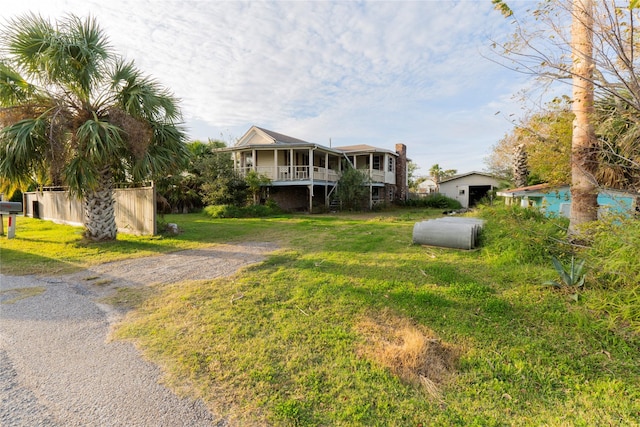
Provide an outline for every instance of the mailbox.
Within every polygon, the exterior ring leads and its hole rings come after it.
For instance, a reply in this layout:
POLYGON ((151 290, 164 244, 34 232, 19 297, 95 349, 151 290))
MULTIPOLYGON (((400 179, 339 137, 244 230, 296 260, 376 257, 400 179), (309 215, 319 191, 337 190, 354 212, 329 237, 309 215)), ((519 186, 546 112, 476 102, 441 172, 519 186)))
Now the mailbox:
POLYGON ((18 202, 14 202, 0 201, 0 213, 5 214, 11 214, 22 213, 22 203, 18 202))
MULTIPOLYGON (((4 214, 8 214, 8 229, 7 238, 10 239, 14 238, 15 236, 16 214, 22 212, 22 203, 18 202, 14 202, 0 201, 0 216, 4 214)), ((4 225, 1 223, 0 221, 0 225, 4 225)), ((0 227, 0 231, 3 229, 0 227)))

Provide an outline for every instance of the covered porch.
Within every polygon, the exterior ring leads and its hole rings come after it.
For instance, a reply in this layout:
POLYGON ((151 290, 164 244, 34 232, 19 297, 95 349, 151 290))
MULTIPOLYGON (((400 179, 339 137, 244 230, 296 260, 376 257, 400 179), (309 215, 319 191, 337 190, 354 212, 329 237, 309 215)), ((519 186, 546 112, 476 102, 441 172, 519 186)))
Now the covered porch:
POLYGON ((254 148, 233 152, 234 169, 244 176, 250 171, 254 171, 269 178, 274 186, 280 183, 304 182, 310 184, 322 182, 335 183, 340 179, 342 167, 341 162, 343 156, 338 153, 333 153, 314 147, 307 148, 280 148, 267 147, 254 148))

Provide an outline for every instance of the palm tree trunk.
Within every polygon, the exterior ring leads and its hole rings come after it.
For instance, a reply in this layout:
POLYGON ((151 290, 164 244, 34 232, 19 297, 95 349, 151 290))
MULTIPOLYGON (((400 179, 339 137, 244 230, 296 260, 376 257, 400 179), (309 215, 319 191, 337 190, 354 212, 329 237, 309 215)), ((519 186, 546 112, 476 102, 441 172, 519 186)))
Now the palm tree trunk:
POLYGON ((100 187, 96 190, 85 191, 83 197, 85 236, 94 241, 100 241, 115 240, 117 232, 117 228, 115 220, 115 203, 113 187, 113 179, 112 174, 109 168, 106 168, 100 172, 100 187))
POLYGON ((573 99, 572 108, 575 115, 572 138, 571 169, 572 178, 571 193, 572 199, 570 217, 569 234, 576 235, 579 231, 579 227, 583 224, 597 219, 597 190, 595 176, 597 165, 595 156, 596 152, 596 136, 590 120, 593 112, 594 90, 592 81, 594 65, 593 56, 593 0, 574 0, 572 24, 573 88, 573 99))

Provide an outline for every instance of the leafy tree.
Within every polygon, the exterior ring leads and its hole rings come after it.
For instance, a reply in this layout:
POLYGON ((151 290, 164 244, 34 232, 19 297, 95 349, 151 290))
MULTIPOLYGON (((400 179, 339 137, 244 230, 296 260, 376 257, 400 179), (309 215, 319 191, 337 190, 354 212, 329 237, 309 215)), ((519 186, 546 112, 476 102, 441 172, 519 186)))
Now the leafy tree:
POLYGON ((411 192, 417 193, 418 191, 419 185, 427 179, 426 177, 420 177, 416 176, 417 170, 421 168, 413 161, 409 160, 407 163, 407 173, 408 187, 411 192))
POLYGON ((260 196, 264 191, 267 185, 271 184, 271 180, 266 176, 259 173, 251 169, 246 175, 244 179, 247 185, 249 191, 252 196, 254 205, 260 204, 260 196))
POLYGON ((569 100, 566 96, 554 100, 546 105, 547 109, 529 116, 521 120, 516 127, 493 147, 490 155, 485 160, 489 171, 494 175, 504 180, 513 182, 513 153, 518 145, 523 144, 527 154, 527 161, 529 169, 528 185, 544 182, 555 184, 566 184, 570 182, 570 157, 573 114, 570 109, 569 100))
POLYGON ((336 192, 336 196, 341 202, 343 208, 349 210, 360 210, 366 202, 369 192, 368 183, 369 185, 369 178, 366 171, 360 171, 356 169, 348 162, 344 162, 342 174, 338 182, 336 192))
MULTIPOLYGON (((177 173, 158 178, 156 184, 159 205, 166 212, 188 212, 202 208, 204 204, 202 197, 202 187, 206 182, 206 178, 212 174, 207 172, 208 168, 215 168, 219 155, 215 150, 226 147, 223 141, 211 140, 204 142, 197 140, 187 144, 189 154, 188 163, 182 170, 177 173)), ((231 161, 227 154, 225 161, 231 161)))
POLYGON ((227 175, 220 175, 216 180, 204 183, 202 186, 202 197, 205 204, 210 205, 232 205, 240 207, 246 206, 249 194, 248 186, 244 178, 234 171, 232 171, 227 175))
POLYGON ((24 186, 39 178, 42 183, 68 186, 72 193, 84 198, 85 235, 92 240, 113 240, 116 236, 113 189, 116 179, 138 181, 151 179, 180 169, 188 155, 184 142, 185 136, 180 124, 181 117, 176 98, 156 81, 143 75, 131 62, 126 62, 112 51, 107 38, 93 18, 83 19, 71 14, 54 25, 40 16, 29 14, 11 21, 4 27, 0 43, 0 120, 3 127, 0 133, 0 175, 3 184, 24 186))
POLYGON ((204 203, 208 205, 233 205, 239 207, 246 206, 249 195, 249 187, 245 179, 238 172, 234 170, 232 157, 230 153, 220 150, 213 150, 211 154, 200 158, 196 165, 202 177, 201 195, 204 203))

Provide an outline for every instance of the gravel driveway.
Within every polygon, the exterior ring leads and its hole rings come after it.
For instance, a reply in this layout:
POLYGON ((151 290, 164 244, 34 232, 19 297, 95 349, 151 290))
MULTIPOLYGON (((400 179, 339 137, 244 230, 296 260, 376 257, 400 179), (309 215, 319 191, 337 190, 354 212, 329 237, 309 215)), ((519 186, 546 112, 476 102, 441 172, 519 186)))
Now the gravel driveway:
POLYGON ((179 397, 160 383, 161 373, 158 367, 142 359, 140 354, 130 342, 107 340, 111 325, 122 315, 112 307, 98 303, 97 299, 108 295, 123 286, 143 286, 156 283, 173 283, 183 280, 207 279, 231 274, 244 266, 263 260, 266 254, 276 249, 272 244, 246 243, 238 245, 226 245, 104 264, 67 276, 48 277, 0 275, 0 426, 140 426, 227 426, 226 421, 210 411, 202 401, 179 397))

